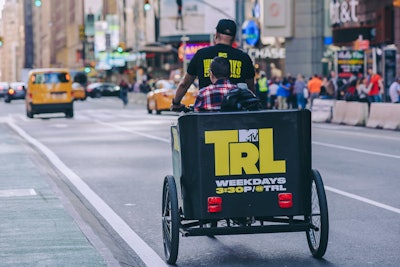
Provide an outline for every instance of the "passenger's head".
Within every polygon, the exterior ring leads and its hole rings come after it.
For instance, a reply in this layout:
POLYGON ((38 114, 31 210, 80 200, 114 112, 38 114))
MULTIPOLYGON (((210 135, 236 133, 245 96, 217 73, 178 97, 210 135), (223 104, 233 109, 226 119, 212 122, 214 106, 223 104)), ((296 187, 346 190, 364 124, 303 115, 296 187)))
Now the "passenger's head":
POLYGON ((213 84, 216 80, 221 79, 229 79, 230 75, 230 64, 228 59, 223 57, 214 57, 211 63, 210 70, 210 78, 213 84))

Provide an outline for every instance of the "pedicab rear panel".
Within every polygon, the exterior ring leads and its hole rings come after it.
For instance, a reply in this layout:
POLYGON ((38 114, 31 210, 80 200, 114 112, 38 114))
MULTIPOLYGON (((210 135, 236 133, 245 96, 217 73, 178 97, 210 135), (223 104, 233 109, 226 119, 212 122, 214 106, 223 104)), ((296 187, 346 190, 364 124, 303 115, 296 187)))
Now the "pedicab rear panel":
POLYGON ((178 119, 178 124, 171 127, 174 176, 177 184, 178 200, 185 219, 214 219, 259 216, 288 216, 305 215, 310 213, 311 197, 311 115, 309 110, 296 111, 287 111, 227 112, 211 113, 197 113, 185 114, 178 119), (222 200, 221 206, 216 209, 210 209, 209 200, 210 196, 222 200))

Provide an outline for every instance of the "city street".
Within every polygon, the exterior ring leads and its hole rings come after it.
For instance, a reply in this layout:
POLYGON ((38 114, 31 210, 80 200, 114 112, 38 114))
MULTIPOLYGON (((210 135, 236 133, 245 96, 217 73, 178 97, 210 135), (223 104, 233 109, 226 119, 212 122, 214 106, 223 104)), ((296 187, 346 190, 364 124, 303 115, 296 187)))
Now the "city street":
MULTIPOLYGON (((48 169, 48 175, 60 191, 55 194, 67 200, 63 202, 68 210, 73 210, 80 216, 72 215, 80 226, 90 227, 93 236, 88 236, 89 241, 99 239, 104 246, 92 241, 97 250, 108 250, 121 266, 162 266, 164 259, 161 219, 161 205, 163 180, 166 175, 172 174, 172 166, 169 127, 179 118, 175 112, 165 112, 160 115, 148 114, 145 105, 131 103, 124 109, 120 99, 110 97, 74 102, 74 118, 68 119, 62 114, 39 114, 32 119, 26 118, 24 100, 12 101, 9 105, 0 100, 0 121, 22 134, 21 142, 29 143, 34 149, 31 156, 41 158, 35 161, 38 169, 48 169)), ((312 166, 321 173, 327 193, 330 229, 327 252, 321 261, 311 257, 305 233, 291 233, 219 236, 215 237, 181 237, 177 266, 397 266, 400 261, 400 195, 397 190, 400 186, 400 132, 330 124, 312 124, 312 166)), ((9 162, 9 169, 18 168, 18 162, 9 162)), ((103 257, 111 257, 102 251, 103 257)))

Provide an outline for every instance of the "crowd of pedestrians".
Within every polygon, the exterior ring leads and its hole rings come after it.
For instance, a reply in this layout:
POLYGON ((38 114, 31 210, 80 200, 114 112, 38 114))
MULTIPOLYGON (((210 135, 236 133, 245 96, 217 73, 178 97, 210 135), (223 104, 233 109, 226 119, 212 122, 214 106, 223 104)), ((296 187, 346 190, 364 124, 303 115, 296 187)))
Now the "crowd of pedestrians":
MULTIPOLYGON (((264 71, 260 71, 255 83, 256 93, 264 109, 300 109, 311 108, 315 99, 332 99, 350 101, 357 101, 370 103, 375 102, 382 102, 384 89, 383 80, 380 74, 376 73, 371 69, 368 69, 366 76, 358 73, 354 73, 347 79, 339 79, 335 71, 331 71, 327 77, 316 74, 308 78, 301 74, 297 74, 295 78, 289 74, 282 77, 275 77, 267 78, 264 71)), ((389 95, 391 103, 400 103, 400 77, 397 77, 395 81, 391 84, 389 91, 389 95)))

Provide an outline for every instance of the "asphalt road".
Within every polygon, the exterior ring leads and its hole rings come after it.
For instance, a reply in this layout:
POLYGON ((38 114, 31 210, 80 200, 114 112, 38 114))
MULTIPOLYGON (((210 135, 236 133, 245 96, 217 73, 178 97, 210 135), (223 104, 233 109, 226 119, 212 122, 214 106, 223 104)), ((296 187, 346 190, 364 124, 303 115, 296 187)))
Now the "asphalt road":
MULTIPOLYGON (((174 113, 166 112, 160 115, 148 114, 143 105, 130 104, 126 109, 122 109, 122 102, 115 98, 101 98, 75 103, 75 118, 65 119, 63 114, 44 114, 31 119, 26 118, 23 101, 15 101, 10 104, 0 103, 0 119, 9 120, 48 149, 48 154, 41 152, 37 154, 46 159, 49 169, 53 162, 46 157, 59 159, 66 176, 57 182, 64 193, 71 199, 70 204, 105 243, 122 266, 161 266, 164 256, 161 229, 161 207, 162 183, 165 176, 172 173, 169 126, 179 117, 174 113)), ((312 130, 312 167, 319 170, 325 183, 329 209, 330 231, 328 248, 323 260, 316 260, 310 255, 305 233, 290 233, 226 236, 214 238, 202 237, 180 238, 180 247, 177 266, 397 266, 400 259, 400 195, 397 191, 400 187, 399 171, 400 155, 400 132, 327 124, 314 124, 312 130)))

